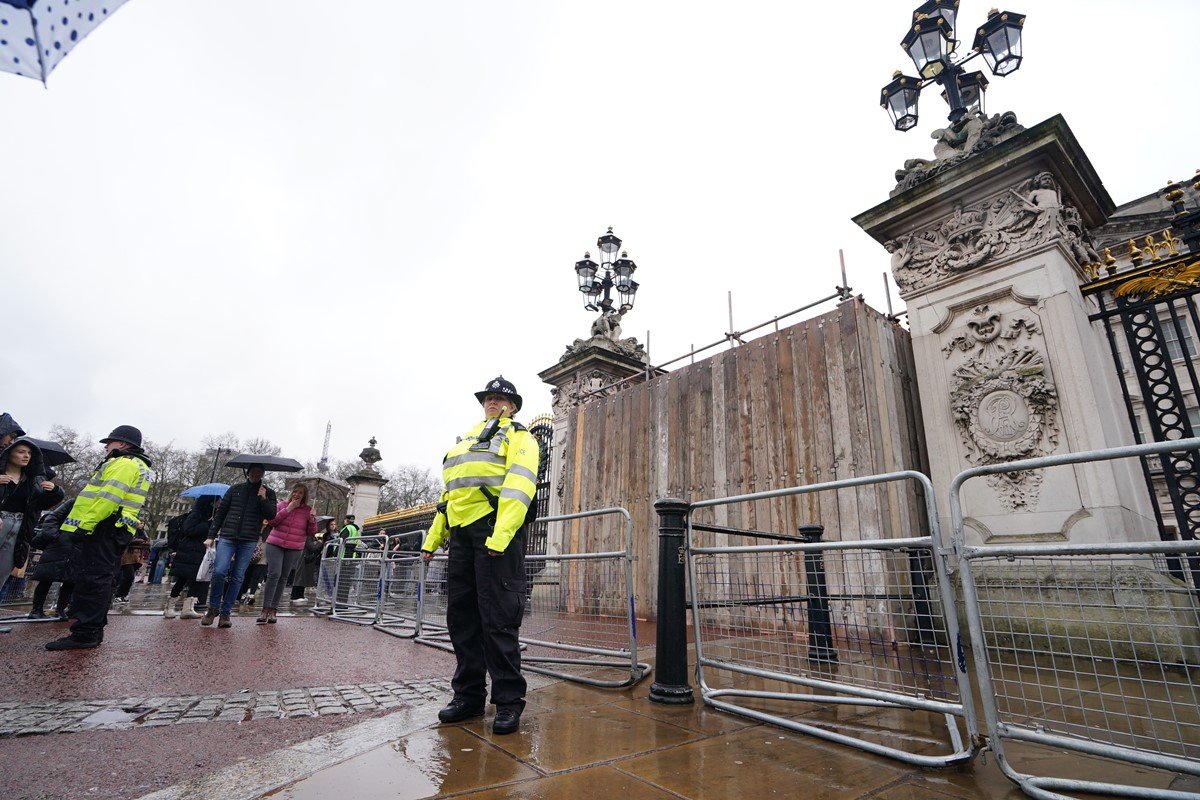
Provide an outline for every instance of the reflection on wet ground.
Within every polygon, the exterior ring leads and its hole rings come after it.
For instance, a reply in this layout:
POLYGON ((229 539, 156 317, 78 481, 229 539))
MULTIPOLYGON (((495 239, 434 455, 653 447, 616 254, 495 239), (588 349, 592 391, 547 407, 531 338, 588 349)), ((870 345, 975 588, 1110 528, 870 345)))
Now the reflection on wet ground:
MULTIPOLYGON (((359 800, 439 797, 571 799, 606 796, 623 800, 681 798, 742 800, 802 794, 807 800, 882 798, 890 800, 1015 800, 1025 795, 997 769, 995 757, 977 758, 973 764, 943 769, 921 769, 707 707, 701 702, 685 707, 650 703, 645 683, 621 690, 599 689, 562 681, 531 691, 519 733, 500 737, 491 733, 491 716, 452 726, 434 726, 335 766, 273 794, 276 799, 305 800, 345 794, 359 800)), ((945 723, 940 714, 902 709, 874 709, 826 703, 803 704, 770 699, 745 701, 754 707, 919 753, 939 751, 945 747, 945 723)), ((1008 743, 1009 760, 1037 774, 1105 780, 1175 791, 1200 791, 1199 780, 1023 744, 1008 743)), ((731 676, 743 688, 779 689, 778 682, 731 676)))

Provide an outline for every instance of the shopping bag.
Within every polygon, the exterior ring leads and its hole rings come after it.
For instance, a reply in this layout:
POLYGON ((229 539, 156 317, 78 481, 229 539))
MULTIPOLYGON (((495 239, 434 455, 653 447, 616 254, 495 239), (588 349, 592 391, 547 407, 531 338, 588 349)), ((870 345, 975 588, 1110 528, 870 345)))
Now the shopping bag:
POLYGON ((207 548, 197 572, 196 580, 200 582, 210 581, 212 575, 216 557, 216 547, 212 546, 207 548))

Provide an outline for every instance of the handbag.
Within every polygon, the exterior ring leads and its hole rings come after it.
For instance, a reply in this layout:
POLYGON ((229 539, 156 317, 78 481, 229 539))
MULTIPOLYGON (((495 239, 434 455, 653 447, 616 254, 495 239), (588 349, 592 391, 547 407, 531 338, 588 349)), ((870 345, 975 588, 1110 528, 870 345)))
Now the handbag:
POLYGON ((212 575, 216 557, 216 547, 212 546, 207 548, 197 571, 196 582, 205 582, 210 580, 212 575))

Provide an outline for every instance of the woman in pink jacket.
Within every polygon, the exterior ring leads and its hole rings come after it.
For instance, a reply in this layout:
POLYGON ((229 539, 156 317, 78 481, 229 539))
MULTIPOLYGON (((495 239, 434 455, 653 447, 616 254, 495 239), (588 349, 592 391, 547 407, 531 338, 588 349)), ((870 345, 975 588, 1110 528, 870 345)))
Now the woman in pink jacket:
POLYGON ((277 622, 276 612, 284 590, 285 577, 298 567, 302 558, 307 538, 315 534, 317 525, 314 511, 307 503, 307 486, 301 483, 294 487, 287 501, 279 501, 275 517, 268 522, 271 529, 265 543, 264 554, 267 565, 267 577, 263 594, 262 611, 256 622, 260 624, 277 622))

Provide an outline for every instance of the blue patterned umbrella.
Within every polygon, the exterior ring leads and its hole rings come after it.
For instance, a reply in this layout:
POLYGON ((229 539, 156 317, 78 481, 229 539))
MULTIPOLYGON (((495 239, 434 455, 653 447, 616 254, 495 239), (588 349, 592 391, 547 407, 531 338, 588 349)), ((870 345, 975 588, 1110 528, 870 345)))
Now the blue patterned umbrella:
POLYGON ((229 487, 226 483, 209 483, 191 487, 181 492, 180 497, 189 498, 196 498, 204 496, 210 496, 223 497, 229 487))
POLYGON ((22 76, 38 79, 44 83, 51 72, 73 47, 127 0, 0 0, 0 69, 22 76))

